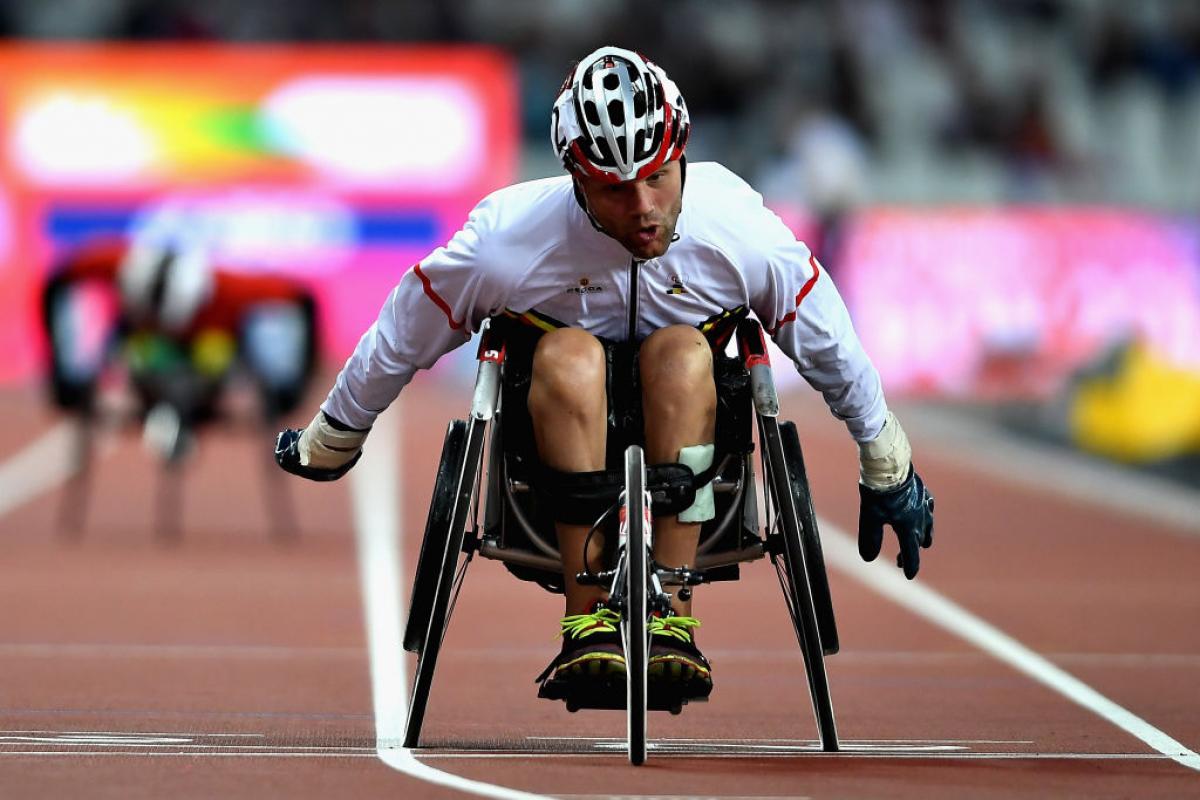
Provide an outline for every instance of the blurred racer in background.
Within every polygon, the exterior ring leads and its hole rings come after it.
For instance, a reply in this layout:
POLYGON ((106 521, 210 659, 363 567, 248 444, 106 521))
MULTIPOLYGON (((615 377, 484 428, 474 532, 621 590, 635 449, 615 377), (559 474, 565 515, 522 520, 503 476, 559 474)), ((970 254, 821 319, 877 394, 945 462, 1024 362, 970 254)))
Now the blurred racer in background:
POLYGON ((204 247, 189 243, 111 239, 91 242, 68 254, 51 274, 43 292, 43 318, 51 353, 51 388, 55 404, 65 410, 89 416, 95 411, 97 388, 109 367, 123 367, 140 402, 147 442, 170 462, 181 458, 188 450, 196 426, 214 418, 223 388, 239 368, 249 375, 256 387, 266 424, 296 408, 311 377, 315 361, 315 305, 311 293, 303 286, 283 276, 241 274, 212 264, 204 247))
MULTIPOLYGON (((562 497, 574 477, 615 467, 626 443, 644 443, 649 463, 682 462, 700 477, 714 465, 716 396, 714 367, 724 356, 721 326, 753 312, 858 443, 861 468, 860 552, 868 561, 879 555, 884 525, 892 525, 900 541, 900 563, 909 579, 917 574, 920 548, 932 544, 932 498, 913 469, 909 441, 885 401, 878 373, 862 349, 840 295, 825 270, 745 182, 716 162, 688 165, 684 157, 691 123, 681 93, 661 68, 632 51, 607 46, 588 55, 573 69, 552 107, 551 142, 569 175, 514 185, 491 194, 473 210, 463 230, 405 274, 345 365, 322 408, 305 430, 280 433, 275 456, 285 469, 315 480, 336 479, 354 464, 374 420, 419 370, 468 340, 486 318, 501 315, 535 332, 527 400, 538 457, 562 485, 539 488, 562 497)), ((563 648, 544 673, 543 697, 610 690, 624 698, 625 667, 615 612, 603 606, 604 589, 579 584, 590 521, 572 517, 571 503, 558 503, 556 528, 563 562, 566 614, 561 621, 563 648)), ((696 646, 690 602, 673 597, 673 615, 651 620, 650 689, 701 699, 712 691, 711 665, 696 646)), ((661 565, 694 565, 700 524, 714 516, 712 486, 703 478, 691 508, 654 520, 654 557, 661 565)), ((519 362, 510 350, 506 371, 519 362)))

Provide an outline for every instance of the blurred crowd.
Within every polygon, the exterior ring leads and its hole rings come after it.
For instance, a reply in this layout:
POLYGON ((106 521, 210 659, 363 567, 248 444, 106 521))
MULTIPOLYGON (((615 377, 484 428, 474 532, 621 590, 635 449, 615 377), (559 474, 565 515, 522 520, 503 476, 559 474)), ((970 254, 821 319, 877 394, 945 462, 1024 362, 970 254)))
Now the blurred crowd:
POLYGON ((775 201, 796 203, 821 214, 863 202, 1080 202, 1133 204, 1174 212, 1200 207, 1200 3, 1177 0, 849 0, 668 0, 664 2, 557 0, 447 0, 437 3, 398 3, 391 0, 289 0, 209 0, 6 0, 0 4, 0 35, 39 39, 411 42, 485 42, 511 52, 520 68, 527 176, 546 174, 555 168, 546 151, 546 110, 573 58, 604 41, 639 49, 664 65, 682 86, 695 119, 694 158, 718 158, 760 185, 775 201))

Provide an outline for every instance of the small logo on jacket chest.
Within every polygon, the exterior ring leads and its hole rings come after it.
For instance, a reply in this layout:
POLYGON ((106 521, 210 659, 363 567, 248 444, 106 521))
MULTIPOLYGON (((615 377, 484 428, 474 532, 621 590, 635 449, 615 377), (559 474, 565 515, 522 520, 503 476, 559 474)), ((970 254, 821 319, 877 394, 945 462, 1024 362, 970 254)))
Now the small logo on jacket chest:
POLYGON ((684 294, 689 292, 678 275, 672 274, 669 278, 671 282, 671 286, 665 289, 665 293, 672 295, 684 294))
POLYGON ((585 277, 579 279, 577 285, 571 286, 566 289, 566 293, 583 294, 587 294, 600 292, 604 290, 604 286, 591 283, 589 278, 585 277))

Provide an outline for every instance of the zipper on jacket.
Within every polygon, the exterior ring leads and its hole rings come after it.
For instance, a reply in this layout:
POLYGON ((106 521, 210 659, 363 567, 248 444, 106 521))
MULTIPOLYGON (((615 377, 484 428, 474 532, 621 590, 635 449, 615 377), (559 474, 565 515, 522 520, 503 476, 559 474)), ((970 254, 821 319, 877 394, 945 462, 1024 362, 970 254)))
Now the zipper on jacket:
POLYGON ((630 266, 629 299, 627 324, 627 340, 632 343, 636 341, 639 311, 639 270, 641 262, 636 259, 631 259, 630 266))

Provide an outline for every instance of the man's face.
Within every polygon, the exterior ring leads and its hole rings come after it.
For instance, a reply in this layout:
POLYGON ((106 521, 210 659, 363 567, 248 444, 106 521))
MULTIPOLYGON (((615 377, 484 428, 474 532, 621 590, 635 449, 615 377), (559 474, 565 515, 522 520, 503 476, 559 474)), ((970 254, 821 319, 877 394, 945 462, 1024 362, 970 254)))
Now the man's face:
POLYGON ((663 255, 670 245, 681 209, 682 199, 681 169, 678 161, 670 161, 654 173, 644 179, 614 184, 604 182, 588 176, 575 176, 590 211, 602 228, 638 259, 649 259, 663 255))

